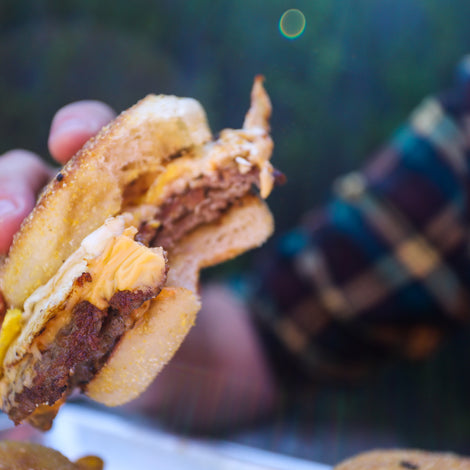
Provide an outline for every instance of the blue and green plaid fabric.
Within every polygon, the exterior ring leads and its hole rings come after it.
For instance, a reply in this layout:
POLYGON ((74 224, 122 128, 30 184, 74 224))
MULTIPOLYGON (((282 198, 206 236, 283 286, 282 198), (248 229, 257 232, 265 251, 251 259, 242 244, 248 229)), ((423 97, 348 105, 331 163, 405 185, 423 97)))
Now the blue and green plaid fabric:
MULTIPOLYGON (((287 351, 292 364, 315 376, 354 377, 387 358, 398 355, 410 358, 422 358, 434 350, 444 336, 467 321, 470 315, 470 264, 469 225, 470 169, 469 165, 470 111, 470 72, 461 76, 457 87, 439 97, 428 98, 412 113, 407 123, 398 131, 389 144, 360 171, 342 177, 334 185, 332 198, 328 205, 307 218, 300 226, 280 239, 275 250, 267 252, 259 272, 260 287, 252 295, 253 309, 262 328, 269 330, 269 339, 287 351)), ((463 70, 470 71, 467 61, 463 70)))

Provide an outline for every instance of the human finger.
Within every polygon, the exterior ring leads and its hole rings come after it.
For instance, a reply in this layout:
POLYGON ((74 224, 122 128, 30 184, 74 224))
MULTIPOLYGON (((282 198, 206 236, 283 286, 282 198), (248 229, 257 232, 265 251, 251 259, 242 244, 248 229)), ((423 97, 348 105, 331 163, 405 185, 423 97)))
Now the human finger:
POLYGON ((49 150, 52 156, 59 162, 63 164, 67 162, 85 143, 89 139, 97 133, 102 127, 110 122, 114 118, 116 114, 112 108, 103 102, 90 100, 86 100, 69 104, 60 109, 55 115, 52 121, 49 135, 48 144, 49 150))
POLYGON ((44 186, 52 175, 54 170, 46 165, 38 156, 31 152, 19 149, 10 151, 0 156, 0 255, 6 254, 12 241, 14 235, 18 230, 23 220, 29 213, 35 205, 36 197, 37 192, 44 186))

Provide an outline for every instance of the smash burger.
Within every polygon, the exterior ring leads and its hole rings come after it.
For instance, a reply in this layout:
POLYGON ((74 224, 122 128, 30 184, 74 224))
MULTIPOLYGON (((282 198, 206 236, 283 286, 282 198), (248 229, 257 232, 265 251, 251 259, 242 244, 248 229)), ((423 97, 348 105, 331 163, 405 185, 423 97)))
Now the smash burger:
POLYGON ((270 100, 263 87, 261 77, 257 77, 252 90, 251 105, 241 130, 225 129, 215 141, 212 137, 203 108, 194 99, 150 95, 123 113, 84 146, 56 176, 42 193, 34 210, 23 224, 0 270, 0 292, 3 297, 3 321, 0 333, 0 387, 1 407, 15 423, 26 421, 41 429, 48 429, 58 409, 75 388, 97 401, 110 406, 124 404, 141 394, 178 348, 194 322, 200 306, 197 289, 200 270, 229 259, 264 242, 273 230, 272 215, 263 200, 269 195, 279 175, 269 162, 273 145, 269 134, 270 100))

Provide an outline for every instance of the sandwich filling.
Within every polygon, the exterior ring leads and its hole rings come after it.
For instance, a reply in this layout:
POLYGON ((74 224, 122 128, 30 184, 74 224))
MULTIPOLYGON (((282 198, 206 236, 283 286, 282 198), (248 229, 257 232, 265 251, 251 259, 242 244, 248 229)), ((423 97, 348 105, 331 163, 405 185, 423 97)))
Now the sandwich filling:
POLYGON ((134 240, 137 229, 127 226, 132 217, 127 214, 109 220, 99 229, 84 239, 80 247, 63 265, 56 275, 45 285, 36 290, 25 303, 23 312, 13 309, 7 311, 0 336, 0 350, 4 356, 1 381, 3 408, 15 422, 20 422, 29 416, 39 406, 44 404, 51 405, 77 387, 84 387, 102 366, 123 334, 145 315, 150 300, 157 296, 165 282, 167 269, 165 252, 160 248, 148 248, 134 240))
POLYGON ((161 206, 154 210, 150 218, 140 223, 136 239, 147 246, 161 246, 168 250, 172 248, 183 236, 200 225, 210 223, 216 220, 232 206, 236 204, 259 183, 259 171, 253 169, 244 176, 232 169, 228 168, 217 172, 212 175, 206 175, 200 178, 197 185, 189 186, 179 194, 175 194, 168 198, 161 206))
POLYGON ((186 234, 201 225, 214 222, 233 206, 240 203, 245 195, 255 192, 265 199, 270 193, 274 185, 283 183, 284 176, 272 167, 269 161, 273 145, 266 130, 260 128, 239 130, 225 129, 218 140, 190 150, 185 154, 175 156, 162 173, 149 180, 146 175, 133 181, 124 193, 123 210, 131 212, 135 216, 134 224, 139 228, 135 239, 148 246, 161 246, 168 251, 186 234))

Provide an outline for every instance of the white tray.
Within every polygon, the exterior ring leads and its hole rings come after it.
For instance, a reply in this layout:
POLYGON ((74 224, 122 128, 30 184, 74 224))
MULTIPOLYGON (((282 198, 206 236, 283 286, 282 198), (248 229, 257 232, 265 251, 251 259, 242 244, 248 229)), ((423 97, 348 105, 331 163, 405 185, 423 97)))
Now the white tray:
POLYGON ((57 450, 72 459, 91 454, 100 456, 105 462, 105 470, 162 469, 180 470, 184 469, 199 470, 212 470, 216 469, 231 470, 331 470, 329 466, 224 441, 187 438, 167 433, 161 430, 130 422, 122 417, 88 408, 82 405, 67 405, 62 408, 54 422, 53 429, 40 436, 34 432, 17 429, 5 429, 10 426, 4 415, 0 425, 2 438, 29 438, 40 442, 57 450))

